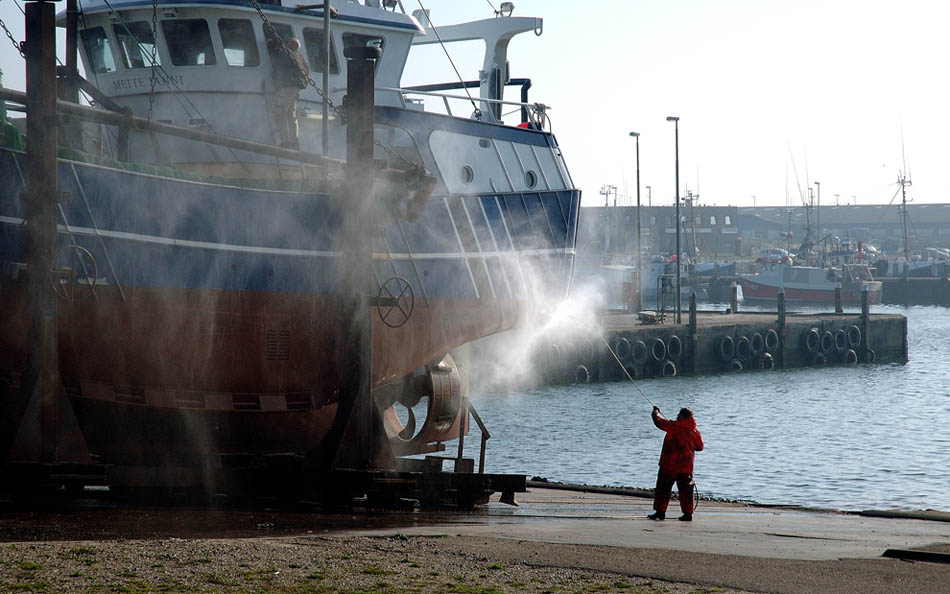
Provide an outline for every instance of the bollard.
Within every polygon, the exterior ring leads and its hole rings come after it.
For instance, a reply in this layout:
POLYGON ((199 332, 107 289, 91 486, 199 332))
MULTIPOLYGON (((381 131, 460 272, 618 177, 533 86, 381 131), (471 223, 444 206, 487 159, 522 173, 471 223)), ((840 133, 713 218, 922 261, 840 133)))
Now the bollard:
POLYGON ((779 337, 778 358, 777 363, 779 367, 784 367, 785 360, 784 359, 785 346, 787 335, 786 319, 785 298, 784 290, 780 289, 777 295, 777 332, 779 337))

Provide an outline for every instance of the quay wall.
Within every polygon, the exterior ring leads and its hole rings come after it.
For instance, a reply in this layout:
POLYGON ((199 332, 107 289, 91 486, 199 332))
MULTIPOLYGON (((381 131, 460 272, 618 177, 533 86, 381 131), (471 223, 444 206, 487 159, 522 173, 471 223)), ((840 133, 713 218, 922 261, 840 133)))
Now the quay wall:
POLYGON ((791 313, 781 317, 778 312, 698 313, 693 318, 684 312, 682 324, 671 323, 672 316, 668 314, 665 323, 645 324, 635 315, 612 315, 601 318, 605 340, 587 338, 544 345, 535 356, 546 383, 625 380, 624 370, 634 378, 742 372, 798 367, 907 362, 907 320, 903 315, 846 313, 809 314, 791 313))

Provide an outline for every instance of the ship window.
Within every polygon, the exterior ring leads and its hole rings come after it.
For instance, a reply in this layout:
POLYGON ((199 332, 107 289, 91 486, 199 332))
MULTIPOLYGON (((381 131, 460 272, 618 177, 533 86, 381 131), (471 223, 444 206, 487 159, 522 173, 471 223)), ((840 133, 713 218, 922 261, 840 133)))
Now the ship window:
POLYGON ((177 66, 213 65, 216 63, 209 29, 207 23, 204 19, 182 19, 180 20, 166 20, 162 22, 162 27, 172 63, 177 66))
POLYGON ((254 31, 250 21, 238 19, 219 19, 218 24, 226 63, 230 66, 255 67, 261 65, 254 31))
POLYGON ((710 226, 711 224, 713 226, 717 224, 716 217, 717 216, 710 216, 710 226))
MULTIPOLYGON (((308 60, 312 71, 322 73, 326 62, 325 45, 325 38, 322 29, 305 28, 303 32, 307 55, 308 60)), ((330 73, 337 74, 339 70, 337 59, 331 36, 330 59, 330 73)))
POLYGON ((732 225, 731 218, 730 216, 724 216, 724 225, 726 226, 730 226, 732 225))
POLYGON ((116 71, 116 67, 111 48, 111 45, 103 27, 92 27, 80 31, 80 33, 90 67, 95 74, 102 74, 116 71))
POLYGON ((113 24, 113 31, 116 38, 122 62, 126 68, 146 68, 152 65, 152 56, 154 52, 156 66, 160 64, 160 59, 156 49, 154 36, 150 24, 144 20, 125 23, 113 24))

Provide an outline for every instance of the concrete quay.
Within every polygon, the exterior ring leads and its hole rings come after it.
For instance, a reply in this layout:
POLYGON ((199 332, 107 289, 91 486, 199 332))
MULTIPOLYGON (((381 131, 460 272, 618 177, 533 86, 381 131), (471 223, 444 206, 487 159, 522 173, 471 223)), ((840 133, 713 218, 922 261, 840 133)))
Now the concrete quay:
POLYGON ((775 312, 739 312, 735 313, 683 312, 683 323, 675 324, 675 315, 668 312, 658 319, 654 313, 606 315, 600 319, 605 339, 591 337, 543 345, 534 357, 547 382, 613 381, 626 378, 624 371, 633 378, 720 373, 822 365, 907 362, 907 319, 897 314, 845 313, 790 313, 780 309, 775 312))

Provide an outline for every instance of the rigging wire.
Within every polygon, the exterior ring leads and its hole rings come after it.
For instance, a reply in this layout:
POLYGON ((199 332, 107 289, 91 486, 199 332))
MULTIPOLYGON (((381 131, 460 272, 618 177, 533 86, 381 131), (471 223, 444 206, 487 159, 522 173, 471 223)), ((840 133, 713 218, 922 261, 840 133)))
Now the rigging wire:
POLYGON ((445 44, 442 40, 438 29, 432 21, 427 10, 424 6, 421 0, 417 0, 417 2, 426 15, 426 20, 434 33, 435 33, 438 41, 450 63, 455 73, 475 111, 474 110, 475 120, 481 120, 482 116, 482 112, 478 107, 464 83, 465 83, 445 44))

